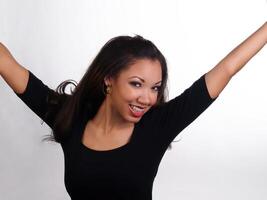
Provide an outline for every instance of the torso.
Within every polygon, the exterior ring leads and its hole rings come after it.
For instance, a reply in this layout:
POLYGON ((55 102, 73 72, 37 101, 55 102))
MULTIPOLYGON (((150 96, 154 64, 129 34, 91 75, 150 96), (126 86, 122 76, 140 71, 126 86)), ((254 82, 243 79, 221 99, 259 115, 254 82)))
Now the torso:
POLYGON ((101 136, 100 132, 89 123, 87 123, 82 138, 82 143, 87 147, 94 150, 103 151, 115 149, 125 145, 129 142, 133 132, 134 126, 133 127, 122 130, 115 133, 111 133, 106 136, 101 136))

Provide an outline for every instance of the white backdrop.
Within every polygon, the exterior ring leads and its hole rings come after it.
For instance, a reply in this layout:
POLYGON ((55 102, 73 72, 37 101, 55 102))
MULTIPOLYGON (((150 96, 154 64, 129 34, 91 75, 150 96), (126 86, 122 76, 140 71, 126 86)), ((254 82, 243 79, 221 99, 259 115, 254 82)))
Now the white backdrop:
MULTIPOLYGON (((165 56, 169 67, 169 100, 178 95, 195 81, 199 77, 218 63, 222 58, 266 21, 267 5, 266 0, 227 0, 221 1, 205 0, 201 1, 195 0, 134 1, 126 0, 78 0, 74 1, 66 0, 0 0, 0 41, 8 47, 18 61, 54 90, 58 84, 67 79, 79 81, 94 57, 100 49, 110 38, 120 35, 128 35, 139 34, 155 43, 165 56)), ((153 200, 172 200, 176 199, 191 200, 199 199, 212 200, 236 200, 267 199, 267 110, 266 106, 267 98, 266 90, 267 82, 267 48, 265 47, 235 76, 213 104, 195 121, 182 132, 175 140, 181 139, 164 156, 154 183, 153 200)), ((41 122, 40 118, 31 111, 13 92, 4 81, 0 78, 0 200, 24 200, 70 199, 65 189, 64 178, 63 152, 57 143, 41 143, 42 136, 51 132, 49 127, 41 122)))

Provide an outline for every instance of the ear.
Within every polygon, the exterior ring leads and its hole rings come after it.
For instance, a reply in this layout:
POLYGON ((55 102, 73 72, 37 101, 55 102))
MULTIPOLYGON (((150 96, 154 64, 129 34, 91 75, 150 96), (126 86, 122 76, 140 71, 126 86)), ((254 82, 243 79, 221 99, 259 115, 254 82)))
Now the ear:
POLYGON ((111 77, 107 76, 104 78, 104 81, 105 85, 112 85, 112 81, 111 77))

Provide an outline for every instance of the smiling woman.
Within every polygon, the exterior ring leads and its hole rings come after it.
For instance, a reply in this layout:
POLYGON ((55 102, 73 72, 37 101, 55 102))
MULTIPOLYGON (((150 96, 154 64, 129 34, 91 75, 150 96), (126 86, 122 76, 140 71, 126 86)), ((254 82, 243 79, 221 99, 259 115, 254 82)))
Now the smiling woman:
MULTIPOLYGON (((167 78, 167 65, 164 57, 154 44, 141 36, 137 35, 133 37, 127 36, 120 36, 113 38, 106 43, 92 62, 87 71, 70 95, 65 92, 66 85, 74 82, 70 80, 62 82, 55 91, 49 88, 30 71, 28 71, 28 80, 22 93, 19 93, 12 87, 17 96, 51 127, 53 136, 47 139, 54 140, 62 145, 65 158, 65 173, 66 187, 72 199, 147 199, 152 198, 152 184, 160 158, 163 154, 162 150, 169 146, 171 141, 165 140, 160 146, 157 139, 152 143, 148 142, 159 137, 156 132, 149 130, 151 125, 145 123, 148 127, 141 127, 142 121, 149 111, 165 103, 165 93, 167 78), (146 167, 148 169, 143 172, 145 161, 156 148, 158 152, 153 156, 155 160, 151 159, 146 167), (132 85, 132 81, 141 83, 138 88, 132 85), (144 150, 144 157, 135 157, 144 150), (137 75, 141 80, 132 77, 137 75), (157 87, 160 81, 162 86, 157 87), (147 172, 146 179, 142 180, 147 172), (102 162, 98 163, 99 158, 102 162)), ((7 82, 17 78, 10 73, 3 72, 1 74, 7 82)), ((9 68, 22 68, 18 64, 9 68)))
MULTIPOLYGON (((145 107, 145 112, 151 107, 155 105, 159 105, 165 102, 166 97, 167 67, 166 62, 164 57, 154 44, 140 36, 136 35, 135 37, 125 36, 119 36, 111 39, 105 44, 91 64, 72 94, 67 100, 60 112, 59 112, 53 128, 53 133, 54 137, 57 142, 63 141, 72 126, 73 118, 81 113, 85 113, 90 121, 99 127, 103 133, 120 130, 123 127, 132 127, 139 119, 129 115, 129 105, 132 104, 145 107), (128 79, 132 76, 142 76, 147 82, 144 86, 137 89, 130 84, 128 79), (147 88, 151 88, 151 84, 159 80, 162 81, 160 90, 156 92, 147 88)), ((67 81, 59 85, 57 91, 63 91, 62 95, 67 96, 63 89, 71 82, 67 81)), ((49 97, 53 102, 57 97, 58 93, 52 93, 49 97)))
MULTIPOLYGON (((155 91, 155 83, 160 81, 156 81, 161 79, 162 75, 162 71, 160 62, 147 59, 138 59, 135 63, 130 65, 127 69, 122 71, 115 79, 111 78, 109 80, 105 80, 105 84, 112 88, 112 94, 108 95, 104 102, 106 108, 111 107, 115 108, 120 114, 117 118, 115 114, 106 118, 119 122, 118 124, 124 124, 121 122, 135 123, 139 121, 141 116, 146 113, 149 109, 157 103, 158 95, 159 91, 155 91), (129 115, 129 110, 129 105, 133 105, 133 109, 130 109, 132 111, 132 115, 129 115), (139 85, 133 85, 133 81, 139 85), (138 81, 139 78, 142 82, 138 81)), ((103 119, 104 115, 98 119, 100 120, 103 119)), ((116 125, 116 122, 111 123, 116 125)))
POLYGON ((166 150, 177 135, 190 124, 212 104, 229 81, 267 42, 267 27, 266 23, 255 32, 229 54, 213 68, 208 72, 203 74, 189 87, 170 101, 166 102, 167 65, 164 56, 152 42, 139 35, 133 37, 127 36, 118 36, 109 40, 102 48, 93 61, 79 83, 69 95, 65 91, 67 84, 74 84, 71 80, 64 81, 57 87, 56 91, 52 90, 39 79, 30 71, 18 64, 4 45, 0 44, 0 71, 1 75, 15 93, 28 107, 51 127, 52 131, 51 139, 59 143, 63 149, 65 161, 65 183, 67 191, 72 199, 89 199, 93 200, 104 199, 117 199, 147 200, 152 199, 153 182, 157 174, 159 165, 166 150))

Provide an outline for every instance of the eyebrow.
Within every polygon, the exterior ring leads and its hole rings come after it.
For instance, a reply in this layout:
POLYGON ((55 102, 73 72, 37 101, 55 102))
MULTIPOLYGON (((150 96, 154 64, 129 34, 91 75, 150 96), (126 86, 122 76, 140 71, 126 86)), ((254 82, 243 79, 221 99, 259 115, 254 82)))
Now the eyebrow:
MULTIPOLYGON (((133 78, 138 78, 139 79, 143 82, 145 82, 145 80, 140 77, 137 76, 133 76, 128 79, 133 78)), ((162 82, 163 81, 158 81, 160 82, 156 82, 155 85, 162 82)))

